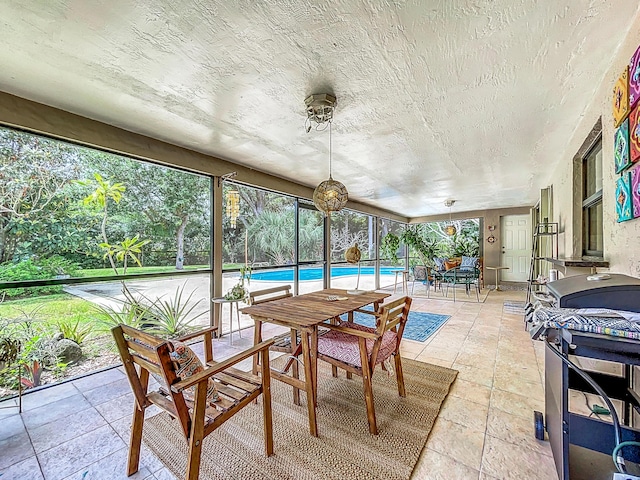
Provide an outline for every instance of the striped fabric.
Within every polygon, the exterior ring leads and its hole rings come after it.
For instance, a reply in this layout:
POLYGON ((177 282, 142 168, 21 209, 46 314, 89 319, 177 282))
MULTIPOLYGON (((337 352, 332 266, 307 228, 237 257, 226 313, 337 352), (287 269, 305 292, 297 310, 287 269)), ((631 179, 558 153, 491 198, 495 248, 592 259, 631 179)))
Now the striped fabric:
POLYGON ((640 340, 640 313, 605 309, 576 309, 543 307, 534 311, 534 323, 541 323, 546 328, 560 329, 560 328, 640 340))

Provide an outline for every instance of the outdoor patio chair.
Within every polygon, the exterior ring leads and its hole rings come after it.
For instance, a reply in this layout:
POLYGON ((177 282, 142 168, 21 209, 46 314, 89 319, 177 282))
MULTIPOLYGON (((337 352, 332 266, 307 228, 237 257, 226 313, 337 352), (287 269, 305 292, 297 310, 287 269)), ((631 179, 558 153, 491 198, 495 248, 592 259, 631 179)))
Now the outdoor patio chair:
POLYGON ((352 373, 361 376, 363 380, 363 386, 370 434, 378 435, 374 403, 372 379, 375 366, 384 362, 393 355, 399 396, 406 396, 401 359, 399 348, 412 301, 410 297, 406 296, 380 306, 377 313, 359 308, 358 312, 374 315, 376 319, 376 329, 343 320, 339 325, 322 324, 330 331, 318 337, 318 358, 346 371, 348 378, 352 373))
POLYGON ((202 443, 203 439, 262 394, 265 453, 268 457, 273 454, 272 418, 269 368, 265 368, 259 377, 233 367, 246 358, 259 354, 262 365, 269 366, 269 351, 272 341, 263 342, 222 362, 213 362, 212 334, 216 327, 181 337, 179 341, 168 341, 128 326, 118 324, 112 331, 135 398, 134 411, 131 432, 127 473, 129 477, 138 471, 145 409, 154 404, 178 421, 188 444, 188 456, 185 479, 198 480, 202 443), (182 342, 204 336, 205 368, 193 351, 182 342), (161 386, 157 391, 148 391, 150 373, 161 386))
POLYGON ((446 271, 442 277, 442 283, 445 287, 444 295, 448 296, 449 285, 453 287, 453 299, 456 300, 456 285, 464 285, 466 294, 470 296, 471 288, 473 288, 476 294, 477 301, 479 301, 480 283, 480 269, 476 267, 465 269, 462 267, 456 267, 446 271))
POLYGON ((428 267, 420 265, 417 265, 412 268, 412 273, 413 279, 412 286, 411 295, 413 295, 415 287, 415 282, 420 282, 426 285, 426 290, 428 294, 430 286, 428 276, 428 267))

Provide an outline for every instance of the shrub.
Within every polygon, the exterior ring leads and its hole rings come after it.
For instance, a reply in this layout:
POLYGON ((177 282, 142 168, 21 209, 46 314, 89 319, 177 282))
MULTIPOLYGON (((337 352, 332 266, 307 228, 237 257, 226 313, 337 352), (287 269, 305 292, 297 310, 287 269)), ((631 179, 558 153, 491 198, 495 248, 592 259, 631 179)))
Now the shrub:
MULTIPOLYGON (((58 255, 54 256, 40 259, 33 257, 16 262, 11 262, 0 265, 0 281, 18 281, 33 280, 52 279, 64 275, 74 276, 78 273, 78 265, 58 255)), ((52 285, 51 286, 20 288, 13 288, 4 290, 4 295, 9 298, 54 294, 62 292, 62 285, 52 285)))

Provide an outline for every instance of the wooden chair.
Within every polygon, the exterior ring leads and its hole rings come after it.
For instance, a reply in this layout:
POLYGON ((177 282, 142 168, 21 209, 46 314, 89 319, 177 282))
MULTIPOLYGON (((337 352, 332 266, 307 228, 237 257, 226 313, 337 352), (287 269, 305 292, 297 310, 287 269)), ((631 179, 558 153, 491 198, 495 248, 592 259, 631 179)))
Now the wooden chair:
POLYGON ((272 417, 269 368, 265 368, 260 378, 232 367, 248 357, 259 355, 261 362, 268 367, 270 341, 263 342, 222 362, 213 362, 212 333, 217 327, 209 328, 199 332, 181 337, 180 342, 203 336, 206 363, 207 367, 187 378, 179 378, 177 374, 178 364, 169 356, 174 349, 174 343, 124 325, 117 325, 112 331, 135 398, 133 418, 131 433, 127 474, 131 476, 138 471, 145 409, 153 404, 167 412, 179 422, 188 443, 189 455, 185 479, 198 480, 202 442, 204 438, 262 394, 263 404, 265 455, 273 455, 272 417), (166 384, 157 391, 148 392, 150 373, 166 384), (213 403, 206 399, 212 377, 220 398, 213 403))
POLYGON ((362 313, 370 314, 376 316, 376 329, 349 322, 342 322, 338 325, 322 324, 330 331, 318 337, 318 358, 346 371, 348 376, 353 373, 362 377, 370 434, 378 435, 373 397, 372 378, 375 366, 393 356, 399 395, 403 397, 406 395, 399 348, 412 301, 410 297, 406 296, 380 306, 377 313, 365 310, 356 310, 362 313))
MULTIPOLYGON (((281 373, 287 372, 292 369, 292 375, 297 379, 299 375, 299 366, 296 360, 302 354, 302 349, 300 336, 294 328, 289 332, 276 336, 272 338, 273 344, 270 351, 287 353, 289 358, 282 370, 277 370, 281 373), (292 339, 295 340, 292 346, 292 339)), ((248 301, 249 305, 256 305, 293 296, 290 285, 284 285, 250 292, 248 301)), ((299 389, 293 388, 293 400, 295 405, 300 405, 300 396, 299 389)), ((259 363, 258 359, 254 359, 254 364, 253 371, 257 373, 259 363)), ((261 329, 263 324, 257 322, 254 328, 261 329)))
MULTIPOLYGON (((256 291, 249 293, 248 305, 256 305, 293 296, 291 292, 291 285, 285 285, 256 291)), ((290 333, 283 334, 273 337, 274 344, 271 348, 272 351, 291 353, 299 343, 299 335, 297 335, 295 330, 292 329, 290 333), (296 338, 296 343, 293 349, 291 345, 291 338, 296 338)))

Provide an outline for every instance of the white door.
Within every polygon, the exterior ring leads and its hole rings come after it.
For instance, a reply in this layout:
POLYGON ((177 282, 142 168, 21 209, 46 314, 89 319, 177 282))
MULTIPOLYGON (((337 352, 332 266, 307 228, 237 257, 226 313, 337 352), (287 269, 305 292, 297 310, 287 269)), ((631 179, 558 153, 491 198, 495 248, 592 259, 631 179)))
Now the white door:
POLYGON ((530 215, 526 214, 524 215, 509 215, 501 217, 501 230, 502 248, 501 265, 510 268, 500 271, 500 277, 502 281, 520 282, 524 282, 528 280, 529 271, 532 253, 532 236, 530 215))

